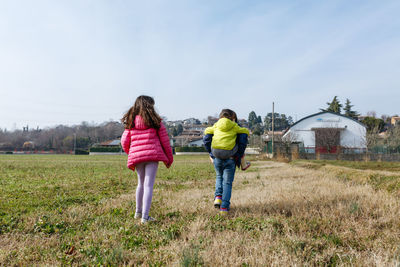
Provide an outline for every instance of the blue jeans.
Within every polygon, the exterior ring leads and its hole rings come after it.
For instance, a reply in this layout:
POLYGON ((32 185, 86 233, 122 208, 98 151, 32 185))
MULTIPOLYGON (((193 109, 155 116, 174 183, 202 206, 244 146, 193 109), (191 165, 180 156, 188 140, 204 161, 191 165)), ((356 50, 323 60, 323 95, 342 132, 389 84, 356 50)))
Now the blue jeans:
POLYGON ((214 158, 214 165, 216 173, 216 181, 215 196, 222 196, 222 203, 221 208, 225 208, 229 210, 232 188, 232 184, 234 179, 235 169, 235 163, 234 159, 224 159, 214 158))

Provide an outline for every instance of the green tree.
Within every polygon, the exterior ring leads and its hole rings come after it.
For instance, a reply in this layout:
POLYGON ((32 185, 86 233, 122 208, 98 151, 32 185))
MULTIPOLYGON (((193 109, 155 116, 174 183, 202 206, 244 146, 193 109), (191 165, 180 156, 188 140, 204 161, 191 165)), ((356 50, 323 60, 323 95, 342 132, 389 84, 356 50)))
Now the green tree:
POLYGON ((64 149, 71 149, 73 148, 74 138, 73 136, 69 136, 65 137, 62 141, 62 145, 64 149))
POLYGON ((353 105, 351 105, 351 103, 349 99, 346 99, 345 107, 343 109, 345 113, 343 114, 346 116, 353 118, 357 118, 360 114, 357 112, 353 110, 352 109, 353 105))
POLYGON ((253 129, 252 132, 255 136, 256 135, 260 136, 263 132, 263 128, 262 128, 261 124, 256 124, 253 129))
POLYGON ((77 137, 76 140, 76 148, 80 148, 85 149, 89 148, 90 144, 90 138, 86 137, 77 137))
POLYGON ((381 119, 376 118, 372 117, 365 117, 361 122, 366 125, 367 129, 367 130, 369 133, 374 132, 381 132, 383 129, 385 125, 384 121, 381 119))
POLYGON ((342 105, 338 99, 336 95, 331 102, 327 102, 328 108, 326 109, 320 109, 323 111, 327 111, 340 114, 341 112, 342 105))
MULTIPOLYGON (((293 120, 291 116, 288 116, 287 118, 286 114, 284 114, 274 113, 274 130, 279 131, 287 129, 292 123, 293 125, 293 120)), ((264 119, 264 124, 266 129, 268 130, 272 130, 272 113, 268 113, 266 117, 264 119)))
POLYGON ((294 122, 293 123, 293 119, 290 115, 287 119, 289 126, 291 126, 294 122))
POLYGON ((255 112, 253 111, 252 110, 249 114, 248 120, 250 129, 252 129, 258 122, 258 118, 255 112))
POLYGON ((178 124, 177 129, 177 135, 180 135, 183 131, 183 126, 180 124, 178 124))

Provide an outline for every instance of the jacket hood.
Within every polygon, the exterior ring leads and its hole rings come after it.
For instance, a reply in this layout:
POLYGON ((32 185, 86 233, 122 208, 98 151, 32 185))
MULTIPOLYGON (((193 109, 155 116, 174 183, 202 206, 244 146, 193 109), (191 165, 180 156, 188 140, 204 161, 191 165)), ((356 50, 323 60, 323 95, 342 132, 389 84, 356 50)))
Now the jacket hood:
POLYGON ((218 120, 215 126, 220 130, 224 132, 226 132, 232 129, 236 123, 230 120, 231 119, 224 118, 222 118, 218 120))
POLYGON ((138 115, 136 115, 134 123, 135 127, 133 128, 142 130, 150 128, 145 124, 145 123, 142 117, 138 115))

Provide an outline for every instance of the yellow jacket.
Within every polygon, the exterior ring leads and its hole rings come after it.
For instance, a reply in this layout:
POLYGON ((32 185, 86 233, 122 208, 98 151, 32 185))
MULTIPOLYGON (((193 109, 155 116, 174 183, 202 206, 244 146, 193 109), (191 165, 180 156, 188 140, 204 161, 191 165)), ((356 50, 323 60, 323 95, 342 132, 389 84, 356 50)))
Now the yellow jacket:
POLYGON ((249 134, 249 130, 245 128, 241 127, 236 123, 226 118, 221 118, 211 127, 206 128, 204 133, 205 135, 209 134, 213 134, 212 142, 211 147, 216 149, 231 150, 233 149, 236 143, 236 138, 237 134, 249 134))

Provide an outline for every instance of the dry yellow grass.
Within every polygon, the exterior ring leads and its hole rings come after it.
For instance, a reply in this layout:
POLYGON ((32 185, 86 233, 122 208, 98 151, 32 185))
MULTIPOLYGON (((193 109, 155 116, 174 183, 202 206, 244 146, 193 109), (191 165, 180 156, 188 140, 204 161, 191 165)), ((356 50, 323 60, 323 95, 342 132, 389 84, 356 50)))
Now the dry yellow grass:
MULTIPOLYGON (((252 266, 272 265, 273 266, 314 264, 329 265, 398 265, 400 218, 399 200, 384 192, 378 192, 366 185, 355 185, 345 184, 329 173, 292 167, 286 164, 269 161, 258 166, 260 173, 240 173, 235 180, 230 217, 226 220, 213 220, 209 205, 196 205, 205 216, 197 219, 189 228, 182 239, 172 244, 170 249, 174 249, 178 256, 184 247, 189 250, 197 249, 204 264, 211 266, 239 266, 245 264, 252 266)), ((180 258, 176 257, 174 264, 178 264, 180 258)), ((188 199, 192 192, 186 192, 188 199)))

